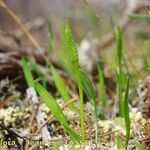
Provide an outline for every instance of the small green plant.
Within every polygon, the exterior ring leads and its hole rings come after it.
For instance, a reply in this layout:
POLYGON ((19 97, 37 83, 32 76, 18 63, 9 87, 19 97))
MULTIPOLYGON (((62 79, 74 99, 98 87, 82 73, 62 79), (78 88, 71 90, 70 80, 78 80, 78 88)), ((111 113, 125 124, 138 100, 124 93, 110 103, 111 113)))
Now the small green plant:
POLYGON ((126 80, 126 89, 124 99, 124 116, 125 122, 126 134, 125 145, 126 150, 128 145, 130 134, 130 125, 129 110, 128 103, 129 89, 129 77, 127 77, 126 80))
MULTIPOLYGON (((98 120, 97 115, 97 109, 96 94, 93 86, 91 81, 86 72, 81 69, 78 63, 78 59, 77 48, 76 50, 74 39, 73 39, 71 31, 70 26, 67 21, 67 25, 66 27, 68 31, 64 30, 66 31, 64 36, 62 36, 63 45, 64 45, 63 47, 68 49, 68 51, 64 50, 64 53, 61 58, 61 62, 62 66, 70 75, 73 79, 77 82, 79 91, 80 99, 80 111, 81 127, 82 137, 86 135, 83 135, 83 124, 84 120, 83 105, 83 90, 87 97, 94 107, 95 124, 96 126, 95 130, 96 136, 96 144, 98 140, 98 134, 97 127, 98 129, 97 120, 98 120), (72 52, 67 52, 71 50, 72 52), (64 57, 65 54, 65 59, 64 57), (69 59, 66 59, 67 58, 69 59)), ((85 142, 85 137, 81 140, 85 142)))
POLYGON ((65 38, 68 51, 68 55, 69 63, 71 64, 74 74, 75 79, 77 82, 78 87, 79 91, 80 103, 80 112, 81 128, 82 142, 85 143, 85 134, 84 119, 84 115, 83 98, 83 92, 80 74, 80 68, 78 62, 78 55, 74 39, 72 35, 72 34, 69 22, 67 21, 66 20, 65 33, 65 38))
POLYGON ((96 145, 98 142, 98 120, 97 111, 97 107, 96 94, 92 83, 86 72, 82 70, 80 70, 81 80, 83 88, 83 89, 91 103, 93 104, 94 108, 95 123, 95 133, 96 145))
POLYGON ((27 61, 23 58, 22 61, 22 65, 25 78, 28 85, 28 87, 32 87, 36 89, 38 93, 44 102, 49 108, 58 121, 62 124, 65 129, 72 139, 74 141, 79 141, 80 139, 79 135, 75 133, 75 131, 69 127, 68 121, 64 114, 63 113, 63 112, 59 106, 56 101, 50 93, 43 87, 38 83, 34 81, 34 79, 31 72, 29 68, 30 68, 27 61))
MULTIPOLYGON (((139 150, 146 150, 148 147, 146 141, 142 141, 139 136, 145 134, 145 130, 142 130, 149 127, 147 120, 144 116, 146 112, 145 105, 141 106, 136 105, 136 101, 137 97, 141 98, 144 94, 140 92, 147 86, 147 79, 142 78, 150 74, 150 64, 148 57, 143 59, 143 66, 141 64, 141 60, 137 59, 132 62, 132 57, 130 47, 130 44, 125 46, 127 51, 123 51, 123 46, 121 29, 118 26, 115 30, 114 35, 116 43, 115 54, 116 55, 115 62, 116 83, 109 84, 107 79, 108 86, 106 89, 105 84, 103 70, 100 66, 97 66, 98 76, 94 74, 93 80, 87 72, 80 67, 78 53, 75 41, 68 21, 65 22, 63 33, 61 34, 62 40, 62 54, 60 57, 61 73, 68 77, 67 82, 61 75, 55 64, 53 66, 52 55, 54 46, 53 41, 53 36, 51 24, 48 20, 47 22, 48 26, 47 43, 47 51, 42 54, 42 49, 33 37, 26 29, 19 18, 12 12, 2 0, 0 0, 0 6, 4 8, 20 27, 40 53, 42 58, 42 62, 45 63, 45 66, 41 65, 36 62, 37 56, 33 55, 31 58, 22 58, 21 62, 25 79, 28 87, 27 92, 27 97, 31 97, 32 105, 41 101, 48 106, 38 105, 32 116, 29 115, 34 106, 24 110, 24 112, 19 113, 19 120, 16 122, 16 107, 20 112, 20 103, 27 105, 29 104, 20 101, 22 97, 18 96, 19 92, 15 91, 15 86, 11 85, 16 79, 4 81, 0 82, 0 94, 2 98, 1 103, 0 110, 3 116, 1 117, 0 121, 2 125, 0 125, 0 130, 6 130, 7 126, 6 123, 8 119, 13 126, 18 125, 18 121, 22 123, 26 121, 26 123, 30 123, 31 127, 36 125, 38 129, 35 134, 41 133, 41 141, 47 139, 42 134, 43 133, 49 135, 48 130, 48 123, 53 117, 58 121, 54 122, 54 128, 59 125, 63 127, 67 134, 62 133, 62 138, 55 138, 58 130, 54 130, 50 142, 56 142, 54 145, 50 146, 53 150, 57 150, 60 146, 72 149, 82 148, 87 146, 91 146, 91 141, 93 144, 93 130, 95 130, 96 147, 99 143, 98 138, 106 146, 100 145, 101 148, 111 149, 126 150, 132 148, 139 150), (58 105, 57 100, 53 95, 57 97, 58 92, 59 97, 65 101, 62 108, 58 105), (138 88, 138 93, 135 92, 135 87, 139 78, 143 79, 138 88), (129 106, 138 107, 131 110, 131 118, 135 117, 131 123, 130 121, 129 112, 130 114, 129 106), (76 106, 77 110, 69 111, 71 109, 65 108, 71 105, 76 106), (132 85, 131 96, 131 105, 129 102, 129 92, 132 85), (80 135, 72 128, 70 126, 73 121, 73 127, 77 128, 80 135), (96 127, 89 132, 91 123, 93 123, 96 127), (88 129, 86 133, 90 134, 86 140, 85 131, 87 126, 88 129), (64 139, 64 135, 68 134, 70 140, 64 139), (85 103, 85 109, 83 100, 90 102, 93 106, 89 105, 89 103, 85 103), (113 117, 119 108, 119 116, 113 117), (135 63, 140 66, 141 72, 137 69, 135 63), (114 99, 117 97, 118 108, 116 108, 116 102, 114 99), (48 90, 53 89, 53 85, 54 87, 55 94, 48 90), (78 120, 79 118, 81 127, 78 128, 78 120), (100 106, 97 99, 97 98, 97 94, 100 99, 100 106), (88 111, 93 110, 93 117, 88 111), (84 116, 84 108, 86 111, 86 120, 84 116), (136 126, 139 127, 135 132, 134 127, 136 126), (140 126, 140 124, 144 119, 144 124, 140 126), (102 117, 107 120, 98 120, 102 117), (63 114, 67 112, 68 118, 63 114), (147 75, 144 71, 143 67, 147 71, 147 75), (10 101, 16 99, 18 100, 16 102, 10 101), (80 109, 80 115, 76 114, 80 109), (117 94, 115 91, 114 86, 116 86, 117 94), (134 134, 131 135, 132 127, 134 134), (101 132, 102 137, 97 134, 101 132), (110 91, 106 93, 105 89, 110 91), (9 85, 13 86, 9 89, 9 85), (129 56, 128 54, 128 50, 130 51, 129 56), (3 110, 8 109, 8 112, 3 110), (96 87, 98 83, 99 88, 96 87), (24 118, 23 122, 20 120, 24 118), (130 76, 126 76, 127 73, 130 76), (69 90, 68 87, 72 87, 69 90), (133 123, 137 123, 134 126, 133 123), (109 100, 107 101, 107 96, 109 100)), ((138 45, 135 45, 136 57, 139 56, 142 58, 146 55, 148 56, 147 50, 149 49, 149 40, 150 36, 149 32, 139 28, 136 28, 137 31, 135 37, 138 41, 138 45), (142 53, 137 53, 142 49, 142 53)), ((99 20, 101 19, 99 16, 86 0, 82 0, 87 8, 88 18, 97 36, 99 36, 101 30, 102 34, 105 32, 107 23, 103 26, 99 27, 99 20)), ((125 16, 133 19, 146 20, 149 24, 150 18, 150 13, 148 12, 144 14, 130 13, 125 16)), ((81 44, 86 47, 91 46, 91 37, 87 37, 81 44)), ((110 13, 110 23, 114 29, 113 17, 110 13)), ((97 44, 97 40, 94 40, 94 49, 97 44)), ((10 133, 2 135, 7 138, 10 133)), ((32 132, 33 129, 29 127, 29 132, 32 132)), ((85 10, 80 17, 86 13, 85 10)), ((104 54, 104 58, 109 56, 104 54)), ((5 62, 4 64, 4 74, 5 72, 5 62)), ((110 40, 108 37, 105 41, 110 40)), ((2 77, 3 73, 3 65, 2 68, 2 77)), ((107 73, 112 77, 110 72, 107 73)), ((85 27, 89 28, 89 24, 85 27)), ((102 46, 98 44, 98 48, 102 46)), ((101 62, 105 63, 105 61, 101 60, 101 62)), ((134 43, 135 39, 131 42, 134 43)))
POLYGON ((74 130, 69 127, 68 121, 64 114, 63 113, 63 112, 59 106, 56 101, 50 93, 43 87, 38 83, 36 81, 34 84, 37 91, 44 102, 49 108, 58 121, 61 123, 66 130, 67 132, 74 141, 79 141, 80 139, 79 135, 76 134, 74 130))

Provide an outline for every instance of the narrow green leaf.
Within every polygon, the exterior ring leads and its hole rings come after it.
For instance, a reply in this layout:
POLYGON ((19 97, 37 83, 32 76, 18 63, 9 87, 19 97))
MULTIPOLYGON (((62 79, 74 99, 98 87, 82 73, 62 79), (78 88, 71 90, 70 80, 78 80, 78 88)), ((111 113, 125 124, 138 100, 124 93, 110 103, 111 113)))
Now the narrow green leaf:
POLYGON ((95 126, 96 141, 96 145, 98 142, 98 123, 97 110, 96 95, 94 88, 90 79, 87 74, 87 73, 80 69, 81 82, 82 84, 83 89, 91 103, 94 105, 94 110, 95 122, 96 128, 95 126))
POLYGON ((62 67, 70 76, 74 78, 74 75, 75 77, 74 71, 71 65, 67 59, 65 58, 66 56, 65 55, 61 55, 60 58, 60 63, 62 67))
POLYGON ((34 71, 36 71, 34 72, 38 75, 37 76, 41 78, 42 85, 46 88, 47 78, 46 76, 41 70, 38 63, 34 60, 29 59, 29 61, 33 70, 34 71))
POLYGON ((95 102, 96 98, 96 94, 93 86, 91 81, 86 72, 80 69, 81 80, 84 92, 85 92, 88 98, 91 102, 94 106, 96 102, 96 100, 95 102))
POLYGON ((35 87, 36 89, 43 101, 49 108, 58 121, 63 125, 67 132, 71 137, 74 140, 78 140, 81 138, 69 127, 67 118, 65 116, 63 113, 63 112, 59 106, 56 101, 50 93, 38 83, 36 81, 35 83, 35 87))
POLYGON ((125 148, 127 149, 128 144, 130 136, 130 125, 129 110, 128 103, 129 89, 129 77, 127 77, 126 82, 126 89, 124 99, 124 117, 125 121, 126 133, 125 148))
POLYGON ((38 63, 36 61, 29 59, 30 64, 31 64, 33 69, 36 73, 37 75, 41 77, 41 76, 44 77, 44 74, 42 73, 40 68, 39 67, 38 63))
POLYGON ((74 141, 80 141, 80 137, 73 129, 66 125, 62 123, 61 123, 65 129, 72 139, 74 141))
POLYGON ((27 83, 28 87, 34 87, 34 79, 31 72, 29 68, 30 68, 29 65, 29 63, 24 59, 26 58, 22 58, 22 62, 23 72, 27 83))
POLYGON ((100 66, 98 66, 98 71, 99 85, 99 91, 100 99, 102 103, 102 108, 104 108, 106 104, 105 91, 105 89, 104 78, 102 70, 100 66))
POLYGON ((117 82, 117 92, 118 100, 119 110, 119 114, 122 118, 124 114, 122 113, 124 113, 123 108, 124 110, 123 105, 123 94, 122 90, 123 84, 123 79, 122 66, 122 62, 121 64, 122 60, 122 36, 121 31, 119 27, 118 26, 115 30, 115 34, 116 46, 116 60, 117 60, 116 64, 116 68, 117 82))
POLYGON ((55 84, 59 92, 64 99, 65 100, 69 100, 70 98, 70 96, 67 91, 65 84, 63 80, 55 68, 51 65, 50 70, 54 79, 55 84))
POLYGON ((35 82, 35 87, 39 94, 42 99, 47 106, 49 107, 51 111, 59 121, 67 125, 68 125, 68 122, 61 109, 54 98, 53 97, 46 89, 42 87, 39 83, 35 82))
POLYGON ((117 134, 116 139, 117 150, 123 150, 124 149, 123 142, 123 141, 120 135, 118 135, 117 134))

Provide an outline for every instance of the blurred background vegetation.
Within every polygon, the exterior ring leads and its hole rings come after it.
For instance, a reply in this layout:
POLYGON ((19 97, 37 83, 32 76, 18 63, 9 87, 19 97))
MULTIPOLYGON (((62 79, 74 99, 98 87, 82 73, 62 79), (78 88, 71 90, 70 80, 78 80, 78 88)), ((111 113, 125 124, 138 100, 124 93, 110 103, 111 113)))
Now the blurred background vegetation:
MULTIPOLYGON (((47 20, 49 20, 51 24, 52 28, 54 43, 54 58, 57 51, 61 49, 60 34, 62 30, 65 19, 69 19, 73 30, 73 34, 80 49, 83 40, 91 41, 96 39, 98 44, 104 43, 102 39, 106 34, 114 31, 114 27, 116 27, 119 23, 122 18, 127 16, 128 5, 134 5, 137 1, 141 5, 145 5, 140 13, 149 14, 149 0, 132 0, 132 2, 128 0, 124 1, 120 0, 77 0, 38 0, 25 0, 7 0, 5 1, 8 6, 23 22, 25 26, 29 26, 29 31, 35 38, 39 44, 43 49, 47 49, 47 34, 48 30, 47 25, 47 20)), ((150 32, 149 28, 150 24, 149 19, 137 19, 133 18, 132 23, 128 25, 123 29, 125 33, 123 37, 124 45, 125 50, 132 59, 132 61, 136 61, 136 64, 139 68, 141 64, 139 60, 137 62, 136 60, 144 56, 148 56, 147 53, 150 48, 149 40, 150 36, 150 32)), ((6 38, 8 33, 19 37, 20 41, 21 47, 24 48, 28 47, 33 48, 33 46, 23 33, 21 34, 20 30, 14 21, 10 17, 7 13, 4 8, 0 7, 0 29, 1 33, 6 33, 0 35, 0 44, 9 46, 15 49, 18 49, 18 45, 9 38, 6 38)), ((112 57, 112 51, 113 47, 108 43, 108 46, 105 46, 102 50, 98 48, 98 52, 96 49, 96 53, 100 54, 101 60, 108 57, 108 58, 112 57), (105 52, 104 49, 108 49, 105 52)), ((111 60, 113 59, 107 59, 108 63, 112 63, 111 60)), ((94 48, 92 47, 91 53, 94 53, 94 48)), ((91 58, 92 57, 90 53, 91 58)))

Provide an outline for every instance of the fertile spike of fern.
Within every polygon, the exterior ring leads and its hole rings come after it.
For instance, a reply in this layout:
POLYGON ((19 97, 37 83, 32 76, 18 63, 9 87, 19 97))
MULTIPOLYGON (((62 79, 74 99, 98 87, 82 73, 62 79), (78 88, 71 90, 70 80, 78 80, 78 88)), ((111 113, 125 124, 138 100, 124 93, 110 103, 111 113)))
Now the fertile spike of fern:
POLYGON ((116 46, 118 58, 120 58, 121 60, 122 54, 122 36, 121 32, 120 27, 117 27, 115 30, 116 46))
POLYGON ((72 34, 69 22, 67 21, 66 20, 65 33, 65 37, 68 50, 69 54, 69 58, 72 64, 78 66, 78 56, 77 49, 75 43, 75 41, 72 34))
POLYGON ((84 118, 84 109, 83 104, 84 106, 83 101, 83 89, 81 81, 80 71, 79 70, 80 68, 78 62, 78 58, 77 47, 76 49, 74 38, 73 38, 69 22, 67 21, 66 20, 65 29, 65 36, 66 44, 68 52, 68 57, 67 57, 71 66, 72 66, 74 74, 75 79, 77 82, 79 91, 80 103, 80 114, 81 128, 82 142, 86 143, 85 142, 85 135, 84 118))
POLYGON ((60 38, 61 42, 60 40, 62 48, 63 52, 61 52, 65 55, 66 54, 67 48, 67 44, 65 36, 65 30, 66 26, 65 28, 65 23, 64 23, 61 28, 61 38, 60 36, 61 40, 60 38), (64 54, 64 53, 65 53, 65 54, 64 54))
POLYGON ((121 72, 121 66, 122 52, 122 36, 121 32, 120 27, 118 27, 115 29, 115 33, 116 45, 117 55, 117 59, 118 63, 117 61, 118 65, 119 73, 121 72))

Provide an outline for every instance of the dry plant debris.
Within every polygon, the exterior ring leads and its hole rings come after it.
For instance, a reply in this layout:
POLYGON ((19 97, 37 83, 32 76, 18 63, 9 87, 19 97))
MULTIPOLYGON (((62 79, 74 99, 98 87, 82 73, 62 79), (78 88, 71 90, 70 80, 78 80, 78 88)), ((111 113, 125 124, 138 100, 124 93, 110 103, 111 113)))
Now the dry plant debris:
MULTIPOLYGON (((12 127, 12 130, 20 136, 29 139, 27 138, 39 140, 43 137, 39 134, 34 134, 39 126, 35 120, 34 124, 32 126, 33 133, 30 133, 30 126, 28 126, 31 120, 31 115, 33 112, 32 106, 25 107, 30 103, 25 94, 23 97, 20 92, 15 89, 14 85, 9 85, 9 80, 7 79, 1 81, 1 89, 7 88, 7 94, 10 94, 14 93, 18 96, 13 98, 16 100, 13 100, 3 108, 0 111, 0 120, 4 127, 7 128, 10 126, 12 127)), ((54 118, 47 123, 48 128, 51 138, 53 142, 59 144, 59 150, 64 150, 79 149, 83 149, 87 150, 96 149, 96 145, 93 144, 95 136, 94 119, 92 114, 93 106, 87 101, 84 108, 85 110, 85 122, 87 142, 86 145, 79 144, 75 144, 70 141, 68 135, 67 136, 63 129, 60 125, 54 118)), ((98 123, 99 141, 102 145, 97 145, 97 149, 116 149, 115 137, 120 134, 124 140, 125 137, 124 120, 120 118, 115 119, 100 120, 98 123)), ((148 146, 149 148, 150 142, 149 144, 150 134, 149 136, 150 130, 150 119, 145 118, 142 111, 137 107, 130 109, 131 131, 131 135, 130 139, 131 141, 129 144, 129 149, 135 149, 133 145, 135 139, 148 146)), ((64 113, 68 118, 71 125, 76 131, 80 132, 79 118, 79 114, 78 109, 72 110, 68 107, 64 108, 64 113)), ((38 108, 41 112, 45 122, 51 113, 49 109, 45 104, 41 103, 38 108)), ((57 101, 62 108, 65 102, 61 99, 58 98, 57 101)), ((5 98, 5 94, 4 90, 1 94, 4 97, 0 100, 3 101, 5 98)), ((144 80, 143 84, 147 83, 149 78, 144 80)), ((78 108, 78 102, 76 102, 74 107, 78 108)), ((4 138, 4 133, 3 135, 1 131, 1 138, 4 138)), ((140 87, 141 90, 141 82, 139 85, 138 92, 140 87)))

